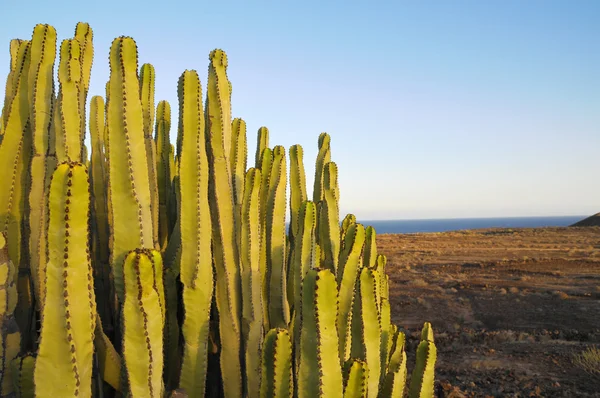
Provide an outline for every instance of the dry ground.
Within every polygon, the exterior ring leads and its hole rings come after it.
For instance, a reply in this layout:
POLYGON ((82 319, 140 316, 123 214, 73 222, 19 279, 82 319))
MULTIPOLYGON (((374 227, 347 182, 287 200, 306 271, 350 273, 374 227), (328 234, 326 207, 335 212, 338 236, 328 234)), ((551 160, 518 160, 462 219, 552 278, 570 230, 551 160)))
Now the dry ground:
POLYGON ((572 364, 572 356, 591 345, 600 344, 600 227, 566 228, 513 229, 494 229, 406 235, 380 235, 377 239, 379 251, 387 256, 393 321, 406 329, 412 338, 407 348, 414 353, 419 329, 425 321, 431 321, 435 331, 438 350, 437 381, 438 397, 469 397, 600 397, 600 379, 586 373, 572 364))

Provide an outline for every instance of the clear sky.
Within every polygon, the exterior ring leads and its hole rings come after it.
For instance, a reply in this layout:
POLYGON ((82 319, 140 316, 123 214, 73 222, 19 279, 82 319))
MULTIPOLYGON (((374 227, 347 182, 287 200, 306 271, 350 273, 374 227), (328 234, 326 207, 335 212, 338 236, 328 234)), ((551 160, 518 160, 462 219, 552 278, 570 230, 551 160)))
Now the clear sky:
POLYGON ((11 38, 30 38, 35 23, 49 23, 57 29, 60 40, 72 36, 77 21, 89 22, 94 31, 95 54, 90 95, 103 95, 108 75, 108 53, 112 39, 123 34, 137 39, 140 63, 152 62, 157 72, 156 100, 166 99, 177 109, 176 81, 184 69, 197 69, 205 86, 210 49, 223 48, 229 56, 229 77, 233 85, 233 116, 245 118, 249 132, 249 165, 254 159, 256 130, 263 125, 270 128, 272 144, 304 146, 308 184, 312 186, 318 134, 324 130, 332 136, 332 155, 340 170, 341 212, 354 212, 360 219, 378 219, 562 215, 585 215, 600 211, 600 0, 480 0, 371 2, 363 1, 202 2, 198 1, 30 1, 0 0, 0 47, 0 79, 6 79, 9 63, 8 43, 11 38))

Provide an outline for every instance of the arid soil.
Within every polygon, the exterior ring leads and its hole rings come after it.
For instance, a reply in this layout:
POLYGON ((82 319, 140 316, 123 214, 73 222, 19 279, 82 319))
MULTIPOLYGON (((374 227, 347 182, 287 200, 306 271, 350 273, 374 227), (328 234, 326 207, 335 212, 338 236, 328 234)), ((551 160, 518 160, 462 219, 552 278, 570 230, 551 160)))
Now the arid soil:
POLYGON ((379 252, 387 255, 393 322, 406 329, 409 338, 407 348, 413 364, 419 329, 425 321, 430 321, 434 327, 438 352, 436 371, 436 389, 439 397, 600 397, 600 378, 584 372, 572 363, 573 356, 591 345, 600 344, 600 227, 530 229, 496 229, 405 235, 379 235, 377 241, 379 252))

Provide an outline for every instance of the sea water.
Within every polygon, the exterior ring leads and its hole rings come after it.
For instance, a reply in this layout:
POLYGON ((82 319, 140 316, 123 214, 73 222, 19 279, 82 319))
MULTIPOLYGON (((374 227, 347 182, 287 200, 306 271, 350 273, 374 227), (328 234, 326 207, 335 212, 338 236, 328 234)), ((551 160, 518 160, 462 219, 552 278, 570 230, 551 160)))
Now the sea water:
POLYGON ((494 218, 465 218, 443 219, 423 219, 401 220, 357 220, 366 226, 373 226, 378 234, 387 233, 408 233, 431 232, 439 232, 472 229, 493 228, 524 228, 547 227, 563 227, 571 225, 587 216, 550 216, 548 217, 516 217, 494 218))

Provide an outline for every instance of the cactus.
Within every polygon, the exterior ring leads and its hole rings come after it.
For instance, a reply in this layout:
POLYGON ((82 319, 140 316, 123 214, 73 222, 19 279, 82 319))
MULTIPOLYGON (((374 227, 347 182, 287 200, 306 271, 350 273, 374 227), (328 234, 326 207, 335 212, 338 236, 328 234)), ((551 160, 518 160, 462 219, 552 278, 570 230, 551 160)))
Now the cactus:
POLYGON ((417 349, 415 368, 413 370, 409 391, 409 397, 413 398, 434 397, 434 368, 437 356, 437 351, 433 339, 433 331, 430 323, 426 322, 422 330, 421 339, 420 343, 417 349))
POLYGON ((48 133, 50 126, 54 96, 54 84, 53 77, 56 48, 56 32, 54 28, 48 25, 38 24, 34 29, 31 44, 31 61, 28 80, 29 85, 31 128, 33 136, 31 166, 30 164, 31 184, 29 194, 29 265, 32 271, 32 278, 34 283, 36 296, 40 297, 40 282, 41 276, 39 270, 44 268, 45 246, 46 238, 44 224, 44 200, 46 188, 46 155, 48 151, 48 133))
POLYGON ((336 327, 337 307, 338 300, 335 276, 329 269, 309 269, 304 279, 302 289, 302 321, 300 343, 300 361, 297 379, 298 398, 311 397, 341 397, 343 390, 342 373, 338 353, 338 336, 336 327))
POLYGON ((367 398, 367 393, 368 367, 366 362, 356 359, 347 362, 345 371, 344 390, 344 398, 367 398))
POLYGON ((171 177, 172 173, 171 158, 171 146, 169 140, 169 136, 171 120, 171 111, 169 103, 165 101, 159 101, 156 113, 156 147, 157 157, 156 161, 157 189, 159 197, 158 218, 158 239, 161 250, 165 250, 167 245, 170 232, 170 215, 168 210, 171 193, 171 177))
POLYGON ((262 378, 260 394, 260 398, 291 398, 293 389, 292 368, 292 346, 287 329, 276 328, 270 330, 265 337, 262 359, 262 378))
POLYGON ((331 158, 331 138, 326 132, 319 135, 313 195, 307 193, 302 146, 289 147, 289 206, 286 149, 282 146, 269 147, 269 129, 259 128, 254 166, 247 170, 246 124, 241 118, 231 119, 232 85, 227 76, 227 57, 222 50, 211 51, 204 108, 199 73, 186 69, 179 80, 179 119, 176 149, 169 141, 171 110, 167 102, 159 100, 154 119, 154 68, 148 63, 138 69, 136 44, 132 38, 120 37, 112 42, 109 59, 111 72, 104 97, 91 98, 89 122, 86 127, 86 108, 93 54, 93 32, 87 23, 78 23, 74 37, 61 42, 58 69, 59 92, 54 95, 55 30, 49 25, 36 25, 31 40, 11 40, 11 59, 0 123, 0 165, 5 171, 5 189, 0 191, 0 396, 112 396, 337 397, 401 397, 408 389, 410 398, 432 396, 436 353, 431 325, 425 323, 409 388, 404 334, 392 323, 385 255, 377 253, 375 229, 361 225, 351 213, 340 224, 338 170, 331 158), (88 129, 91 137, 90 158, 83 142, 88 129), (289 229, 285 224, 289 208, 289 229))
POLYGON ((19 356, 12 360, 11 365, 11 371, 13 376, 14 390, 17 396, 23 398, 33 398, 35 394, 34 376, 35 358, 31 353, 27 353, 19 356))
POLYGON ((110 53, 110 64, 111 70, 107 108, 108 150, 108 195, 110 199, 109 209, 111 232, 110 246, 115 288, 120 301, 123 302, 123 262, 128 252, 140 248, 154 248, 150 191, 143 131, 143 118, 137 74, 137 48, 134 40, 127 37, 121 37, 113 41, 110 53))
POLYGON ((160 259, 160 255, 155 256, 152 250, 144 249, 136 249, 128 253, 123 265, 124 279, 123 328, 123 357, 125 365, 127 389, 133 397, 163 397, 163 345, 164 303, 160 297, 164 287, 155 275, 162 275, 162 264, 155 260, 160 259))
POLYGON ((39 348, 35 366, 34 379, 36 386, 45 386, 36 390, 36 396, 91 396, 93 344, 96 313, 91 264, 90 259, 88 228, 90 205, 88 175, 84 166, 76 163, 62 163, 53 174, 49 195, 48 250, 49 255, 46 267, 46 301, 42 309, 42 325, 39 348), (58 374, 60 382, 55 382, 58 374))
POLYGON ((20 346, 20 334, 13 315, 15 309, 17 304, 17 292, 15 280, 16 273, 16 269, 9 257, 8 252, 8 247, 5 233, 0 232, 0 321, 1 355, 2 362, 0 364, 0 395, 4 396, 11 393, 13 389, 12 381, 13 377, 9 369, 11 361, 18 354, 20 346))
POLYGON ((213 229, 213 251, 216 274, 216 303, 219 314, 220 339, 225 343, 221 346, 220 363, 224 389, 226 398, 242 396, 242 366, 240 362, 241 342, 240 318, 241 314, 241 290, 238 248, 236 244, 234 213, 235 206, 232 187, 232 180, 229 159, 231 151, 231 120, 230 89, 226 73, 227 57, 222 50, 213 50, 210 55, 207 95, 206 104, 207 130, 206 134, 210 137, 208 146, 211 187, 209 197, 213 225, 218 227, 213 229))
POLYGON ((156 161, 157 155, 155 142, 153 138, 154 112, 154 96, 155 74, 154 67, 150 64, 146 63, 140 68, 139 79, 140 88, 139 89, 143 115, 143 126, 147 165, 149 186, 150 190, 150 207, 152 219, 153 233, 153 239, 155 248, 159 248, 158 238, 159 228, 159 197, 156 166, 156 161))
POLYGON ((207 156, 205 146, 205 123, 201 100, 202 100, 200 81, 196 71, 185 71, 179 79, 180 112, 179 127, 182 140, 181 145, 179 178, 180 188, 179 212, 180 216, 179 227, 181 238, 180 274, 183 285, 183 300, 185 316, 182 328, 184 347, 180 386, 193 396, 200 396, 204 394, 208 357, 207 345, 209 330, 209 318, 213 288, 213 277, 211 257, 211 224, 210 209, 207 202, 209 177, 207 156))
POLYGON ((245 349, 245 376, 247 396, 258 396, 260 392, 260 377, 262 352, 263 328, 263 316, 262 277, 260 269, 260 254, 262 249, 261 240, 261 225, 259 221, 259 208, 261 176, 260 170, 252 168, 247 171, 245 179, 245 185, 241 216, 241 264, 242 293, 243 297, 242 305, 243 309, 242 320, 242 336, 245 349))

